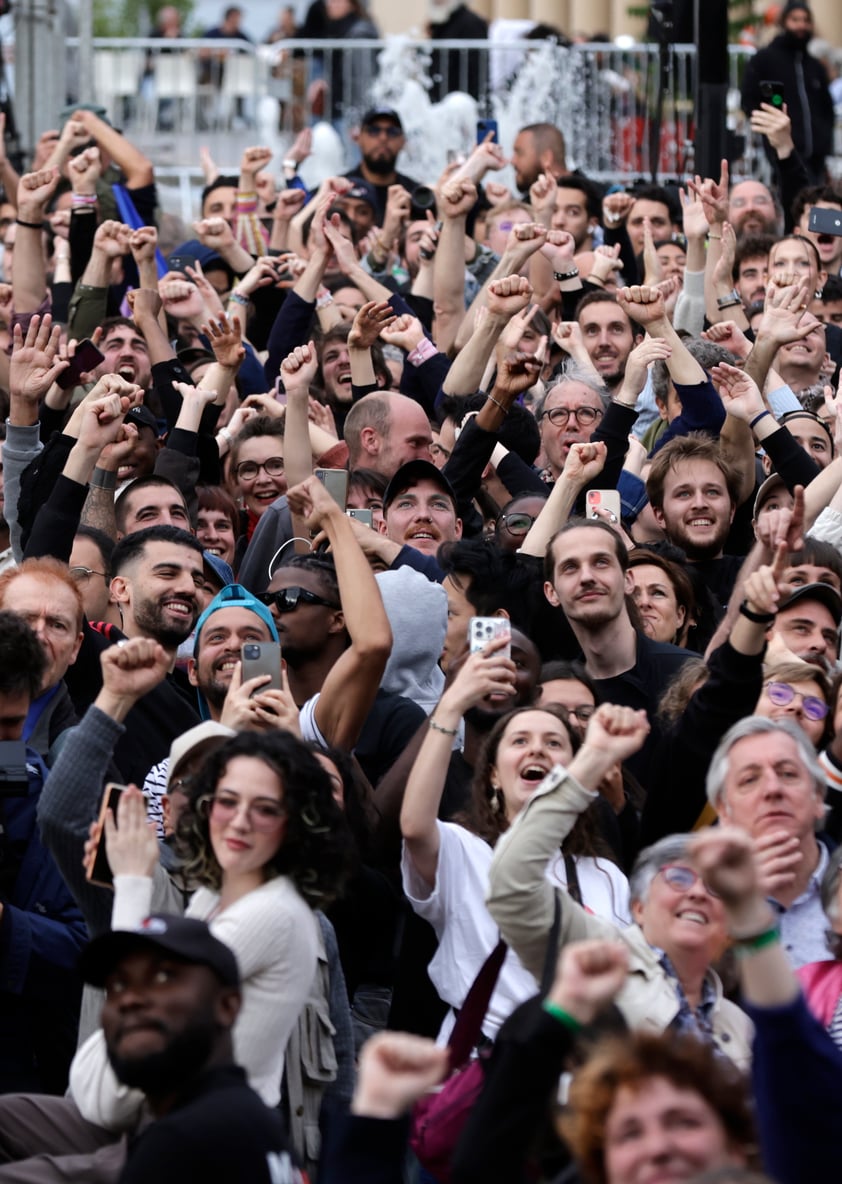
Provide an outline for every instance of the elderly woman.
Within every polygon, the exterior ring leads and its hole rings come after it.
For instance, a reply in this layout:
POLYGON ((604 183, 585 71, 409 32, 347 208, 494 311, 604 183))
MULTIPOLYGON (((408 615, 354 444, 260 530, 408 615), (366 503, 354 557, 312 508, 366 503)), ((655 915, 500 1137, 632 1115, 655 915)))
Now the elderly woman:
POLYGON ((750 1059, 751 1024, 741 1010, 723 997, 721 984, 712 967, 727 945, 724 914, 720 901, 706 890, 688 853, 686 835, 669 836, 641 853, 629 881, 634 925, 624 930, 586 912, 563 891, 554 889, 544 876, 544 868, 579 816, 596 797, 594 790, 611 764, 637 751, 648 729, 644 714, 602 705, 591 719, 583 746, 565 769, 558 765, 526 805, 516 823, 498 843, 491 865, 488 907, 503 936, 527 968, 540 978, 555 911, 556 894, 561 908, 559 944, 592 938, 615 938, 624 942, 629 952, 629 973, 616 1003, 631 1028, 649 1032, 690 1032, 710 1043, 742 1068, 750 1059))

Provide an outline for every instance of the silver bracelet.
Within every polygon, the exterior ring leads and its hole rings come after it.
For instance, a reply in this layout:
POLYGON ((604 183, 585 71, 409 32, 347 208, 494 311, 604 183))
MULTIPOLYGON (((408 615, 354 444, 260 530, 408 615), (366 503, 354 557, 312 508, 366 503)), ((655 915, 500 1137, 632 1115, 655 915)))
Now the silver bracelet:
POLYGON ((452 738, 458 736, 458 729, 450 729, 440 725, 434 718, 429 717, 428 722, 431 729, 452 738))

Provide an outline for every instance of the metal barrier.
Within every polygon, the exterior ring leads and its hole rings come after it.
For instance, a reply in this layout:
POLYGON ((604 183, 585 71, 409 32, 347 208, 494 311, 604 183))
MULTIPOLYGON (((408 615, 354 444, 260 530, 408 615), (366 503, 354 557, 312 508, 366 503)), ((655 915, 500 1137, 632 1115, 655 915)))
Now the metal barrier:
MULTIPOLYGON (((350 131, 370 103, 387 104, 400 111, 408 140, 400 161, 402 171, 426 180, 439 175, 450 157, 468 152, 475 141, 477 115, 498 119, 500 141, 508 151, 520 126, 543 121, 554 123, 565 133, 568 164, 599 180, 623 182, 653 173, 650 145, 651 122, 662 80, 658 45, 583 44, 564 49, 551 42, 523 41, 430 42, 392 36, 383 41, 282 41, 267 47, 222 40, 98 39, 94 40, 94 88, 96 100, 108 109, 112 121, 140 144, 172 177, 182 169, 186 177, 197 177, 196 133, 207 139, 228 168, 234 166, 245 143, 268 143, 280 158, 299 130, 318 121, 325 132, 318 151, 327 143, 322 175, 338 170, 352 144, 350 131)), ((675 45, 669 55, 669 86, 665 89, 657 170, 662 177, 681 177, 693 172, 695 46, 675 45)), ((750 50, 731 45, 729 109, 734 174, 762 175, 765 164, 739 107, 739 77, 750 50)), ((308 162, 313 179, 319 179, 319 161, 308 162)), ((78 54, 78 38, 67 41, 70 54, 78 54)))

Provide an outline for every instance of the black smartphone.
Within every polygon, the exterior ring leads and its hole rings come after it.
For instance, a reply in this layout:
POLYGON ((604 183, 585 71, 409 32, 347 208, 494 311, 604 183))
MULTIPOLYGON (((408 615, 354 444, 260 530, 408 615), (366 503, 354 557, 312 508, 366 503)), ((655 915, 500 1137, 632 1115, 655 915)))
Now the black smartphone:
POLYGON ((492 133, 492 143, 499 143, 498 122, 494 119, 480 119, 477 121, 476 134, 477 145, 483 143, 486 139, 489 133, 492 133))
POLYGON ((760 93, 762 100, 778 109, 783 109, 785 98, 785 86, 782 81, 770 80, 761 80, 759 84, 760 93))
POLYGON ((106 815, 109 809, 113 811, 115 820, 120 796, 127 786, 114 783, 107 783, 104 791, 98 820, 99 824, 99 839, 93 859, 86 866, 86 876, 89 882, 101 886, 113 889, 113 876, 107 856, 104 828, 106 815))
POLYGON ((281 657, 281 648, 279 642, 246 642, 241 646, 242 682, 261 676, 269 675, 271 680, 268 684, 263 684, 256 693, 261 693, 271 689, 282 690, 281 657))
POLYGON ((79 384, 82 374, 92 372, 105 360, 104 355, 93 343, 90 339, 85 339, 77 344, 74 357, 70 359, 70 364, 56 379, 57 385, 64 390, 79 384))
POLYGON ((196 256, 187 254, 172 254, 167 261, 169 269, 174 272, 180 272, 186 276, 188 267, 195 268, 197 260, 196 256))
POLYGON ((809 214, 808 228, 811 232, 821 235, 842 236, 842 210, 832 208, 812 207, 809 214))

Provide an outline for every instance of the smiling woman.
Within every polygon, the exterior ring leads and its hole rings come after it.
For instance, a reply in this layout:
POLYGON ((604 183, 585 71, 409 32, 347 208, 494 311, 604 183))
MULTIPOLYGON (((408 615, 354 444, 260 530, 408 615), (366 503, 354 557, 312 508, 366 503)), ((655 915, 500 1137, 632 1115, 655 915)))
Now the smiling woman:
MULTIPOLYGON (((493 846, 554 767, 571 760, 575 738, 559 711, 524 707, 504 715, 493 727, 475 764, 471 807, 451 822, 440 822, 437 816, 457 727, 464 712, 487 699, 511 696, 515 678, 514 663, 502 654, 500 638, 468 657, 436 708, 428 732, 408 780, 400 818, 404 844, 402 868, 404 890, 415 912, 434 926, 440 945, 429 967, 429 976, 442 1000, 458 1011, 487 956, 495 949, 499 934, 484 904, 493 846)), ((589 854, 568 858, 556 851, 547 874, 556 884, 570 885, 593 910, 622 924, 628 919, 626 881, 609 856, 596 857, 595 848, 583 846, 577 849, 589 854)), ((534 983, 510 952, 504 962, 482 1027, 490 1039, 513 1008, 534 993, 534 983)), ((449 1034, 454 1018, 452 1010, 446 1018, 439 1038, 449 1034)))

